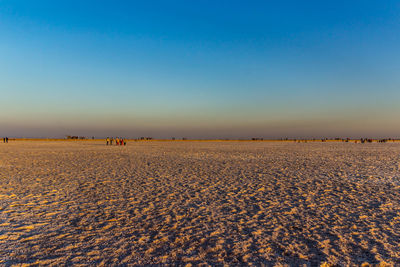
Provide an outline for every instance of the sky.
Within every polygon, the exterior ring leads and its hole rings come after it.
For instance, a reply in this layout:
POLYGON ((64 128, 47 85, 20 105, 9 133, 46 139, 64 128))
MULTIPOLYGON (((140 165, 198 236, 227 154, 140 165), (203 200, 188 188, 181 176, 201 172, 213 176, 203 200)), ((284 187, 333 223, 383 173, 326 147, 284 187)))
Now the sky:
POLYGON ((50 1, 0 0, 0 136, 21 137, 64 137, 68 135, 94 136, 99 138, 110 136, 169 138, 249 138, 254 137, 275 138, 366 137, 400 137, 400 1, 379 1, 224 1, 90 1, 50 1))

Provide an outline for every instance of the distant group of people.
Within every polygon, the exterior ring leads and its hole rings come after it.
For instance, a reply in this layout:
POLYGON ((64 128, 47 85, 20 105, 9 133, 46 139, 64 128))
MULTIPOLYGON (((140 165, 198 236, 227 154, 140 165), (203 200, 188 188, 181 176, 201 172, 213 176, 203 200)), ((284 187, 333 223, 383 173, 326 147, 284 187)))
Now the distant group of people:
POLYGON ((127 146, 126 145, 126 139, 118 137, 115 138, 115 139, 112 137, 107 137, 106 140, 106 145, 113 145, 114 140, 115 141, 115 145, 127 146))
POLYGON ((8 139, 9 141, 8 137, 4 137, 3 139, 3 143, 8 143, 8 139))

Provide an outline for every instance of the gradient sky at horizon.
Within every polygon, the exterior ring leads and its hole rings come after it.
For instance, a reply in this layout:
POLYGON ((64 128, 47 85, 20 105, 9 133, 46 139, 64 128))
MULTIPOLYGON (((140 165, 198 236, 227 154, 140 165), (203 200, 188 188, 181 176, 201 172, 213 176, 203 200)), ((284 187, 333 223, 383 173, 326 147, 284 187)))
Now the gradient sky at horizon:
POLYGON ((270 138, 291 137, 400 137, 400 52, 400 1, 146 1, 0 1, 0 135, 18 137, 62 137, 66 135, 81 135, 101 137, 115 135, 130 137, 149 136, 157 138, 183 137, 194 138, 240 138, 259 137, 270 138))

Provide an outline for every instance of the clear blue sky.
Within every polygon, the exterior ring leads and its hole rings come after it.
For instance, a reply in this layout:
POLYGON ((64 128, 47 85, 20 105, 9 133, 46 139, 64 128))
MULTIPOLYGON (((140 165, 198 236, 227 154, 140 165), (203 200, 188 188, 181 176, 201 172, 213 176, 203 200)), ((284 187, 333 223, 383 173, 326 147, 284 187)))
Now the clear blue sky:
POLYGON ((62 137, 67 134, 103 137, 109 135, 137 136, 202 138, 289 137, 364 137, 400 137, 400 1, 136 1, 0 1, 0 134, 19 137, 62 137))

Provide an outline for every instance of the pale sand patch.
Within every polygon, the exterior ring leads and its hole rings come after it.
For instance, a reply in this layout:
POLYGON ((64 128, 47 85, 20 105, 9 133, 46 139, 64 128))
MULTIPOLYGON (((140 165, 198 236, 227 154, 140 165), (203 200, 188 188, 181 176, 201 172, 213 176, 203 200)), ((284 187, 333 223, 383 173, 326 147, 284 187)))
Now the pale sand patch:
POLYGON ((273 142, 131 142, 125 147, 107 146, 99 142, 34 142, 22 141, 0 145, 0 264, 8 266, 26 264, 35 266, 40 265, 141 265, 157 264, 174 265, 257 265, 275 266, 322 265, 376 265, 387 266, 400 265, 400 144, 307 143, 273 142))

